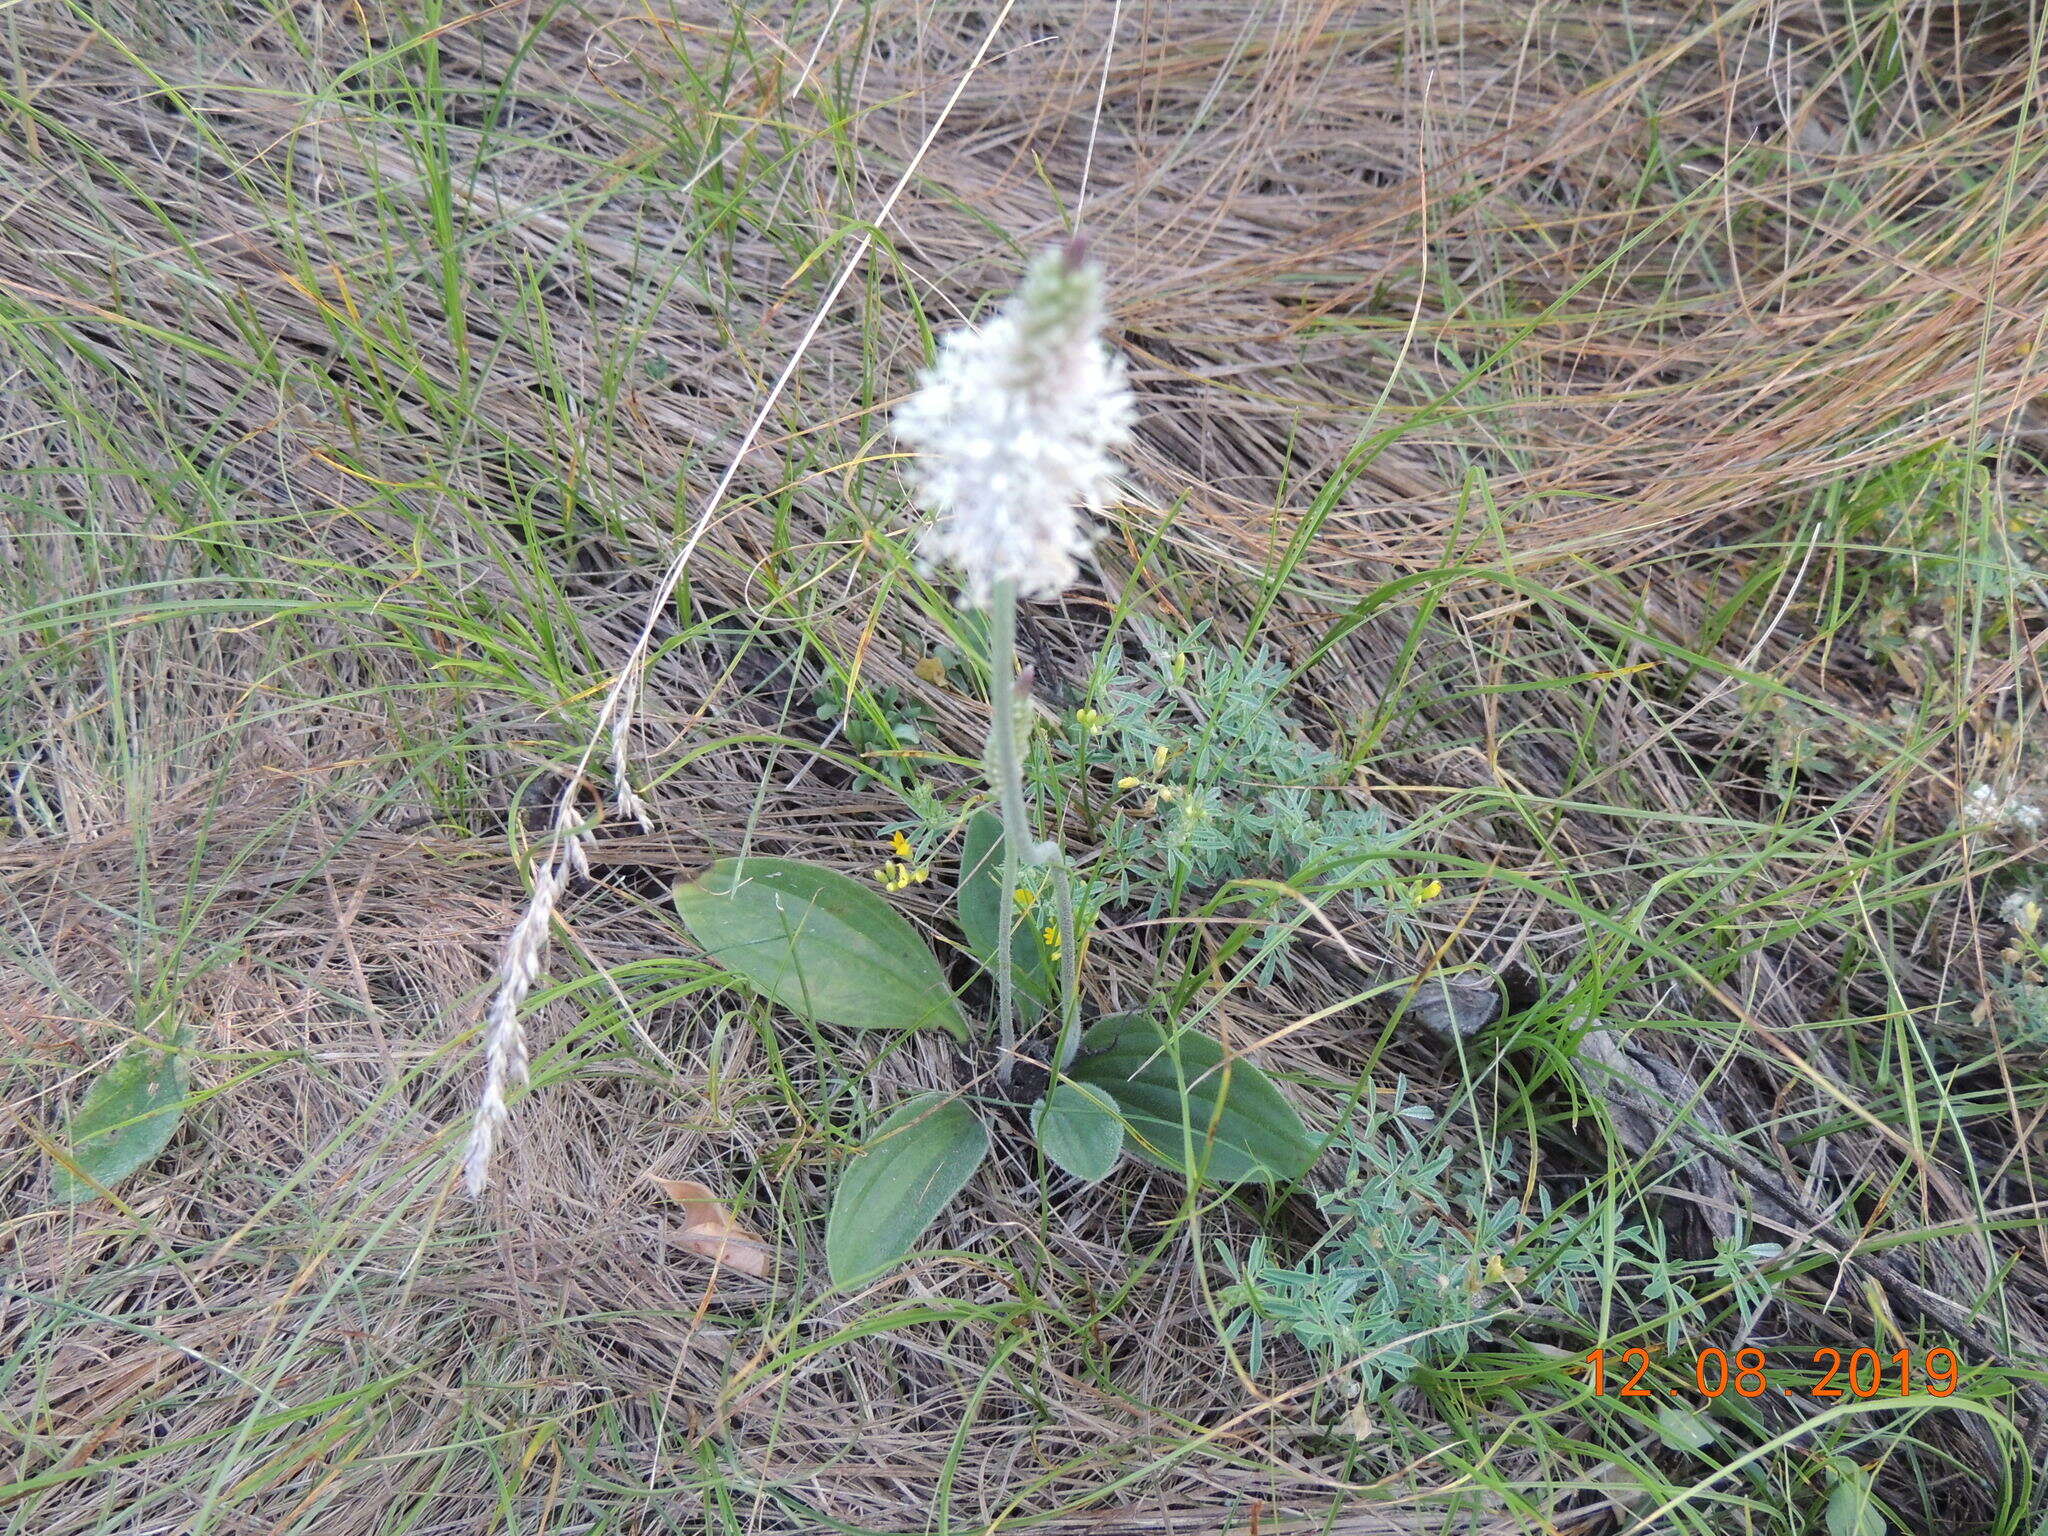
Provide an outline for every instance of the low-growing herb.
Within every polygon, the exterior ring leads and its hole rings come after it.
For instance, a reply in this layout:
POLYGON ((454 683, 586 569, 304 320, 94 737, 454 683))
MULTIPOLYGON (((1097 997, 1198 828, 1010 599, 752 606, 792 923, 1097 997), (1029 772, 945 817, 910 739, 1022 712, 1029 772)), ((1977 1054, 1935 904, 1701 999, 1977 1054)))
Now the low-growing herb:
MULTIPOLYGON (((937 515, 926 553, 958 571, 965 603, 988 607, 992 689, 988 769, 998 811, 969 819, 955 904, 967 947, 994 980, 996 1099, 1015 1098, 1025 1030, 1052 1016, 1027 1117, 1049 1161, 1082 1181, 1104 1178, 1125 1149, 1194 1178, 1227 1184, 1298 1180, 1319 1152, 1293 1108, 1258 1067, 1197 1032, 1139 1016, 1100 1021, 1083 1037, 1079 1012, 1076 877, 1057 847, 1037 841, 1023 782, 1015 619, 1019 596, 1051 597, 1070 583, 1089 536, 1078 514, 1103 500, 1130 405, 1119 365, 1102 345, 1099 275, 1071 248, 1038 261, 1014 300, 988 325, 946 337, 938 361, 898 416, 898 433, 916 450, 920 500, 937 515)), ((785 859, 726 858, 674 893, 680 916, 700 947, 772 1001, 806 1018, 856 1028, 943 1028, 965 1041, 971 1032, 934 958, 878 891, 837 872, 785 859)), ((826 1264, 835 1284, 850 1285, 884 1272, 906 1255, 984 1159, 990 1146, 987 1109, 959 1095, 925 1094, 897 1108, 869 1138, 840 1181, 826 1229, 826 1264)), ((922 883, 929 872, 900 833, 875 877, 885 891, 922 883)), ((917 738, 900 700, 881 700, 889 752, 917 738)))
POLYGON ((1329 1231, 1295 1263, 1280 1262, 1265 1238, 1255 1239, 1242 1260, 1231 1261, 1237 1281, 1222 1296, 1232 1316, 1229 1333, 1246 1341, 1254 1370, 1262 1364, 1270 1338, 1284 1334, 1307 1350, 1317 1370, 1336 1373, 1348 1395, 1376 1396, 1426 1366, 1450 1363, 1536 1304, 1569 1304, 1571 1293, 1599 1270, 1592 1251, 1547 1246, 1539 1265, 1517 1257, 1551 1215, 1540 1194, 1535 1209, 1494 1194, 1483 1170, 1459 1162, 1432 1122, 1401 1113, 1397 1106, 1344 1137, 1348 1168, 1339 1185, 1316 1196, 1329 1231))

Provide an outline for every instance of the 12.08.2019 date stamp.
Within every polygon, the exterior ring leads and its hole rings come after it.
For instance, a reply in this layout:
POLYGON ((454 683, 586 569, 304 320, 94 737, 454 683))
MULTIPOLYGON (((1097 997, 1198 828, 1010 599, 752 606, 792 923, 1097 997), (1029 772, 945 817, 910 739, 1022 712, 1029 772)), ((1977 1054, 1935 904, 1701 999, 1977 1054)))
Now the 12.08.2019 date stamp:
POLYGON ((1689 1382, 1682 1357, 1665 1357, 1666 1370, 1651 1379, 1652 1351, 1639 1347, 1620 1351, 1596 1349, 1587 1354, 1588 1383, 1594 1395, 1630 1397, 1680 1396, 1690 1391, 1712 1399, 1729 1393, 1754 1398, 1772 1391, 1818 1398, 1865 1398, 1923 1392, 1940 1398, 1956 1392, 1960 1378, 1960 1362, 1953 1349, 1938 1347, 1919 1352, 1904 1348, 1886 1355, 1868 1347, 1846 1351, 1828 1346, 1813 1351, 1809 1362, 1802 1351, 1774 1355, 1754 1347, 1730 1352, 1717 1347, 1702 1348, 1693 1356, 1689 1382))

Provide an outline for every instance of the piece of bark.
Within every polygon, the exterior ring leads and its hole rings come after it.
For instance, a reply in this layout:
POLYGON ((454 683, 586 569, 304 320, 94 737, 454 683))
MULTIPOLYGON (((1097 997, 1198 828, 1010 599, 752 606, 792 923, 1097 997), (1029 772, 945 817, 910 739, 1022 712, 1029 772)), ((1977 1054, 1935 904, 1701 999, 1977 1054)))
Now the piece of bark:
POLYGON ((1625 1031, 1612 1027, 1592 1030, 1580 1041, 1579 1056, 1605 1078, 1603 1083, 1589 1074, 1594 1089, 1601 1090, 1621 1145, 1648 1164, 1660 1179, 1687 1196, 1704 1234, 1716 1244, 1739 1237, 1747 1229, 1734 1182, 1723 1163, 1701 1142, 1726 1137, 1725 1125, 1695 1079, 1683 1069, 1646 1048, 1625 1031), (1674 1154, 1679 1149, 1694 1149, 1695 1155, 1682 1160, 1674 1154))

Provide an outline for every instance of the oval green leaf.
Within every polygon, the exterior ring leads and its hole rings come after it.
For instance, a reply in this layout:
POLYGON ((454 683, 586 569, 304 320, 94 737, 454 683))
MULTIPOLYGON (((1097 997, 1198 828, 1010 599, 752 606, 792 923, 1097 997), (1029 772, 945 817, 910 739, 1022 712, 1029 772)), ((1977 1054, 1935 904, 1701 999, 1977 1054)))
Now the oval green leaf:
POLYGON ((826 1231, 826 1265, 833 1284, 844 1287, 873 1277, 903 1259, 941 1211, 961 1189, 987 1154, 990 1136, 980 1119, 960 1099, 930 1092, 907 1101, 888 1118, 848 1168, 836 1192, 826 1231))
POLYGON ((1873 1478, 1869 1472, 1845 1458, 1837 1457, 1830 1464, 1832 1486, 1825 1507, 1826 1536, 1886 1536, 1890 1525, 1876 1503, 1873 1478))
POLYGON ((815 1021, 865 1029, 944 1028, 964 1042, 969 1032, 935 959, 910 924, 878 895, 851 878, 821 867, 784 858, 719 859, 700 879, 675 886, 674 897, 683 922, 705 952, 786 1009, 815 1021))
POLYGON ((970 949, 993 977, 1007 904, 1010 911, 1013 979, 1020 995, 1043 1010, 1051 1009, 1057 994, 1057 966, 1043 937, 1043 924, 1003 901, 1002 867, 1004 839, 1000 819, 986 810, 969 817, 962 850, 956 906, 961 929, 970 949))
POLYGON ((85 1094, 68 1128, 66 1153, 72 1166, 60 1162, 53 1173, 53 1195, 58 1201, 73 1202, 90 1199, 154 1160, 162 1152, 181 1121, 188 1092, 188 1061, 183 1050, 144 1042, 131 1048, 102 1072, 85 1094))
POLYGON ((1217 1041, 1188 1029, 1168 1034, 1150 1020, 1137 1016, 1118 1016, 1099 1021, 1083 1038, 1082 1053, 1068 1071, 1074 1081, 1102 1089, 1121 1113, 1133 1150, 1158 1166, 1221 1184, 1291 1182, 1306 1173, 1318 1156, 1319 1145, 1269 1078, 1245 1059, 1228 1057, 1217 1041))
POLYGON ((1033 1127, 1040 1147, 1055 1165, 1091 1185, 1110 1173, 1122 1151, 1124 1135, 1121 1117, 1115 1104, 1101 1088, 1062 1077, 1033 1111, 1033 1127))

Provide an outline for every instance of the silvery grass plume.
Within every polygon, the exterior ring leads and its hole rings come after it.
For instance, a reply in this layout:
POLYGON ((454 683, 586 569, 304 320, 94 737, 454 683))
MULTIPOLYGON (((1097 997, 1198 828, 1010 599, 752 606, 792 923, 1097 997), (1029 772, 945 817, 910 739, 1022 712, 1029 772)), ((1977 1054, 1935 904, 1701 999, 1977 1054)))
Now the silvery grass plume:
POLYGON ((587 834, 558 813, 554 851, 537 869, 531 899, 506 941, 500 962, 498 985, 487 1009, 484 1024, 485 1075, 464 1156, 465 1185, 472 1197, 480 1195, 487 1183, 494 1149, 509 1121, 507 1090, 527 1085, 528 1055, 520 1008, 539 975, 556 906, 572 875, 587 875, 589 868, 584 844, 587 834))
POLYGON ((1080 512, 1100 513, 1118 466, 1110 454, 1128 440, 1133 405, 1122 363, 1103 343, 1102 275, 1076 241, 1044 252, 1031 266, 1017 292, 992 319, 942 337, 937 358, 893 419, 896 435, 917 454, 910 471, 920 504, 937 518, 918 546, 924 561, 956 571, 967 606, 986 606, 996 585, 1012 581, 1020 598, 1049 599, 1070 586, 1094 533, 1080 512))

